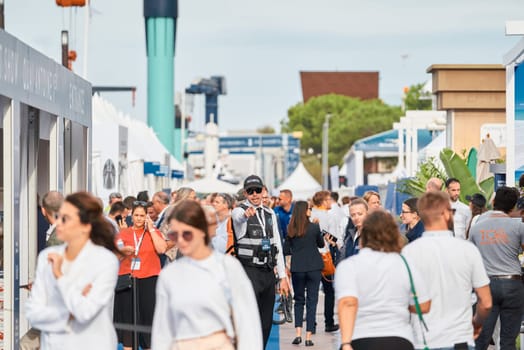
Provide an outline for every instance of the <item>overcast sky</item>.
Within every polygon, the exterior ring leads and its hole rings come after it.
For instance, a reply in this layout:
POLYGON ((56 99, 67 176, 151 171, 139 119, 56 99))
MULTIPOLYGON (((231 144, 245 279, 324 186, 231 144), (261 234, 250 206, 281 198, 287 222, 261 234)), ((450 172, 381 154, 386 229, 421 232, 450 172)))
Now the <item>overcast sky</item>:
MULTIPOLYGON (((302 100, 299 71, 380 71, 380 97, 388 103, 399 105, 403 87, 428 80, 426 69, 433 63, 502 63, 502 57, 520 38, 504 36, 505 20, 524 20, 524 2, 520 0, 445 0, 426 2, 411 0, 323 0, 179 0, 175 63, 175 89, 182 92, 195 78, 221 74, 226 77, 228 94, 219 98, 219 125, 221 129, 251 129, 268 124, 278 129, 280 120, 286 117, 288 108, 302 100)), ((72 46, 80 54, 73 70, 82 75, 84 57, 87 57, 87 78, 95 85, 137 85, 137 104, 132 108, 130 93, 108 93, 103 96, 115 104, 120 110, 146 121, 147 80, 143 4, 142 0, 92 0, 92 12, 89 28, 88 53, 83 52, 84 22, 84 9, 63 11, 53 0, 5 0, 6 30, 55 60, 60 61, 60 30, 70 29, 72 46)), ((194 127, 201 129, 204 118, 204 97, 195 99, 194 127)))

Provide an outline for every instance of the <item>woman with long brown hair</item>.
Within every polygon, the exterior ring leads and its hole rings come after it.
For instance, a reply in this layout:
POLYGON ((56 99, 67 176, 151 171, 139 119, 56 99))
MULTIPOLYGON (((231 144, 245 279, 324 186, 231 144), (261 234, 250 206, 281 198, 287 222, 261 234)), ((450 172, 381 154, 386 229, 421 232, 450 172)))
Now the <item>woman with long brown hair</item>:
POLYGON ((305 345, 310 347, 314 345, 311 339, 312 334, 315 329, 315 322, 319 285, 321 278, 321 274, 324 264, 318 248, 322 248, 325 244, 321 232, 319 224, 310 222, 311 208, 306 201, 297 201, 294 206, 287 232, 288 232, 284 248, 285 255, 291 255, 291 262, 290 267, 294 292, 294 314, 296 332, 296 336, 291 344, 299 344, 303 341, 301 335, 302 331, 304 306, 306 306, 306 334, 305 345))
POLYGON ((409 267, 420 303, 422 313, 428 312, 430 307, 429 293, 415 266, 407 261, 405 264, 400 254, 403 241, 394 218, 388 213, 380 209, 375 209, 366 216, 361 229, 361 249, 359 254, 352 256, 338 264, 335 279, 336 296, 338 303, 338 313, 341 335, 341 350, 379 350, 386 349, 413 350, 413 331, 410 324, 410 312, 415 313, 409 272, 406 263, 409 267))
POLYGON ((156 292, 157 304, 155 310, 152 332, 152 344, 154 350, 234 350, 262 350, 263 346, 261 328, 255 296, 251 283, 239 261, 233 257, 214 251, 211 246, 211 239, 205 213, 199 203, 193 200, 182 200, 167 219, 171 230, 168 234, 169 239, 175 241, 180 252, 183 256, 165 267, 160 274, 156 292))
POLYGON ((67 196, 58 213, 56 224, 56 237, 65 244, 47 248, 40 253, 38 257, 36 276, 26 308, 26 316, 33 327, 41 330, 41 349, 92 349, 95 343, 97 349, 110 350, 116 349, 117 341, 112 321, 112 304, 118 269, 118 260, 115 255, 116 249, 113 240, 113 228, 103 215, 102 207, 94 196, 86 192, 79 192, 67 196))

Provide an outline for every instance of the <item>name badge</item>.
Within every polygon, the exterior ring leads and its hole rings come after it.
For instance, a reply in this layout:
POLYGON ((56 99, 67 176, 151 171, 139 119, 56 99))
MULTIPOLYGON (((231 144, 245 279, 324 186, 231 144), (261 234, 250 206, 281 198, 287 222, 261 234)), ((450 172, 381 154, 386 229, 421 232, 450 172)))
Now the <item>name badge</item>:
POLYGON ((131 262, 131 269, 132 271, 136 271, 140 270, 140 267, 141 263, 140 258, 133 258, 131 262))
POLYGON ((266 252, 271 250, 271 243, 269 238, 264 238, 263 237, 261 247, 262 245, 262 251, 266 252))

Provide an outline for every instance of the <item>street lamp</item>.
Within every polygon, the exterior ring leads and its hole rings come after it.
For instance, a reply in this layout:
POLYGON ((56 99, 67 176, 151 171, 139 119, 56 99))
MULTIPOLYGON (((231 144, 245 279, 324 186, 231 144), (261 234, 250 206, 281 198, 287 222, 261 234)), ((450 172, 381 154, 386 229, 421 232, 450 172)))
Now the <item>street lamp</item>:
POLYGON ((69 40, 68 31, 64 30, 62 31, 61 32, 61 37, 62 57, 62 65, 67 68, 68 68, 69 64, 69 51, 69 47, 68 49, 69 44, 69 40))
POLYGON ((0 0, 0 29, 5 29, 4 14, 4 0, 0 0))
POLYGON ((328 190, 329 179, 328 164, 328 150, 329 146, 328 143, 329 121, 332 115, 328 113, 325 117, 325 120, 323 124, 322 148, 322 169, 323 189, 328 190))

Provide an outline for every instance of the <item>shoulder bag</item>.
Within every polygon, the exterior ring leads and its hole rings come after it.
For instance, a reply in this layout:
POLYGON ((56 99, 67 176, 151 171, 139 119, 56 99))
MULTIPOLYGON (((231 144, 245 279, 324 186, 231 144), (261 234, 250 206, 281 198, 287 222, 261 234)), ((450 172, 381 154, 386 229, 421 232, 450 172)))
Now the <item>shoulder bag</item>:
POLYGON ((414 283, 410 269, 406 259, 405 258, 401 253, 400 256, 402 259, 407 269, 409 277, 410 283, 411 292, 413 296, 414 304, 416 312, 418 316, 420 322, 421 332, 423 338, 424 350, 429 350, 426 340, 424 330, 424 328, 427 333, 428 329, 428 328, 424 320, 421 310, 420 305, 418 301, 418 297, 415 288, 414 283))
POLYGON ((132 288, 133 278, 131 274, 129 273, 130 274, 119 275, 117 281, 117 283, 115 287, 115 292, 120 292, 128 290, 132 288))
POLYGON ((321 253, 322 258, 324 265, 324 267, 321 272, 324 277, 334 275, 335 271, 335 266, 333 262, 332 256, 329 250, 326 252, 321 253))

